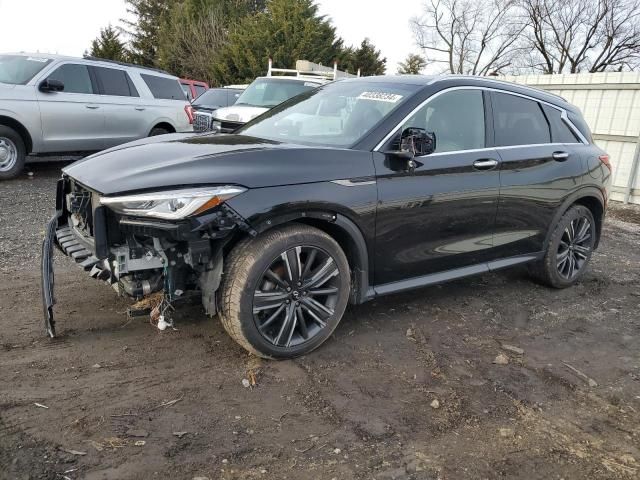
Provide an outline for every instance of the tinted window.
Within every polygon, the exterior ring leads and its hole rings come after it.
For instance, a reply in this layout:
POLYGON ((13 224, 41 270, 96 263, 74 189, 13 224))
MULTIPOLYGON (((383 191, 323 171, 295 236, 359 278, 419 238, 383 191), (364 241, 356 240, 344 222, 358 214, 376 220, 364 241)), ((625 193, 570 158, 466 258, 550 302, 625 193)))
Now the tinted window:
POLYGON ((577 138, 566 123, 561 117, 561 112, 555 108, 546 105, 542 105, 543 109, 551 127, 551 134, 552 142, 559 143, 576 143, 580 141, 577 138))
POLYGON ((196 93, 196 98, 203 94, 207 89, 203 86, 199 85, 194 85, 196 93))
POLYGON ((227 92, 221 89, 211 89, 204 93, 195 100, 193 104, 195 106, 200 106, 198 105, 213 107, 220 107, 227 106, 227 92))
POLYGON ((576 114, 569 112, 568 117, 574 126, 575 125, 582 134, 589 142, 593 143, 592 135, 588 125, 581 115, 576 114))
POLYGON ((401 131, 409 127, 418 127, 434 133, 436 137, 436 147, 435 152, 443 152, 476 149, 485 147, 485 124, 484 105, 482 92, 478 90, 456 90, 439 95, 431 100, 403 125, 401 131))
POLYGON ((64 92, 67 93, 93 94, 93 89, 87 65, 73 64, 64 64, 57 69, 47 78, 61 81, 64 85, 64 92))
POLYGON ((494 93, 493 98, 494 125, 496 146, 528 145, 550 143, 551 139, 549 125, 538 102, 514 95, 494 93))
POLYGON ((186 98, 180 83, 174 79, 164 77, 160 77, 155 75, 141 74, 142 78, 149 88, 155 99, 162 99, 185 100, 186 98))
POLYGON ((131 92, 126 72, 122 70, 100 67, 94 67, 97 78, 101 86, 101 93, 105 95, 122 96, 137 96, 137 93, 131 92))
POLYGON ((185 97, 189 100, 193 99, 192 98, 191 92, 188 84, 185 84, 181 83, 180 85, 182 90, 184 93, 185 97))

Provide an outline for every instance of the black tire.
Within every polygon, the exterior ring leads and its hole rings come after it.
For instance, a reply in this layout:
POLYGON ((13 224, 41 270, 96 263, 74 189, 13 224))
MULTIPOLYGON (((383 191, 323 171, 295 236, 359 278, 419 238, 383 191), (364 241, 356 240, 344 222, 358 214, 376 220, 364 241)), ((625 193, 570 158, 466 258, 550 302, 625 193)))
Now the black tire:
POLYGON ((565 288, 573 285, 581 279, 586 270, 593 252, 597 233, 594 217, 589 209, 581 205, 574 205, 565 212, 556 225, 550 238, 544 258, 534 263, 529 266, 530 273, 537 279, 546 285, 555 288, 565 288))
POLYGON ((0 180, 15 178, 23 171, 26 157, 26 150, 24 142, 20 135, 16 131, 9 127, 0 125, 0 180))
POLYGON ((149 135, 149 137, 157 136, 160 135, 164 135, 170 133, 167 129, 160 127, 154 127, 151 131, 149 135))
POLYGON ((349 267, 346 256, 336 241, 319 229, 299 224, 293 224, 268 231, 257 237, 243 241, 232 250, 225 261, 226 271, 221 288, 221 304, 220 315, 224 328, 234 340, 251 353, 266 358, 285 359, 307 354, 322 344, 332 333, 341 319, 347 306, 351 284, 349 267), (321 292, 332 292, 325 296, 321 292))

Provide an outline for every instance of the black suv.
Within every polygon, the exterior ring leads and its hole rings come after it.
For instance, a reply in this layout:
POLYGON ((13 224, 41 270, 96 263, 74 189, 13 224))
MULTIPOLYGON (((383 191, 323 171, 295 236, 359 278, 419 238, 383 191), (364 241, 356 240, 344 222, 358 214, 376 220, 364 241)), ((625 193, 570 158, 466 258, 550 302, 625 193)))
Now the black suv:
POLYGON ((164 317, 181 298, 196 294, 209 315, 219 314, 228 333, 247 350, 264 357, 287 358, 307 353, 322 344, 335 329, 349 303, 358 304, 378 296, 526 263, 537 278, 555 288, 569 287, 581 278, 600 237, 611 174, 608 156, 595 145, 579 111, 559 96, 516 85, 477 77, 394 76, 350 79, 332 83, 302 94, 261 115, 232 134, 166 136, 138 141, 93 155, 66 168, 57 188, 56 214, 50 222, 43 250, 43 292, 47 330, 54 336, 52 250, 54 243, 94 275, 135 298, 162 291, 152 314, 163 326, 171 321, 164 317))

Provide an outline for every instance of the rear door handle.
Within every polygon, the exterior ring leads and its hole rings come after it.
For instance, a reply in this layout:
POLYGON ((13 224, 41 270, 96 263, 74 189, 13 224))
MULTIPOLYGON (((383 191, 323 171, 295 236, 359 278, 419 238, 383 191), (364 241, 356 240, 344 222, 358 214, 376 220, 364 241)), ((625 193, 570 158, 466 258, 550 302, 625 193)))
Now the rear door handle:
POLYGON ((476 160, 473 164, 474 169, 479 170, 491 170, 495 168, 498 164, 498 161, 494 159, 479 159, 481 160, 476 160))
POLYGON ((97 109, 100 107, 97 105, 85 105, 87 109, 97 109))
POLYGON ((553 152, 552 156, 554 160, 561 162, 566 160, 570 157, 568 152, 560 151, 555 151, 557 152, 553 152))
POLYGON ((145 107, 135 107, 135 110, 140 111, 144 111, 145 109, 145 107))

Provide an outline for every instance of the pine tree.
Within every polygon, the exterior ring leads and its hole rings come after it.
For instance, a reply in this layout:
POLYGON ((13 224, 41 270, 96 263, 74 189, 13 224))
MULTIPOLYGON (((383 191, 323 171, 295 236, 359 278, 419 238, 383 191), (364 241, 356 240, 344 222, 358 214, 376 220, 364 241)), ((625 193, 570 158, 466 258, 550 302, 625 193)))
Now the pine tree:
POLYGON ((398 62, 398 74, 419 74, 422 70, 427 64, 426 60, 421 56, 417 54, 409 54, 403 62, 398 62))
POLYGON ((343 50, 339 64, 341 69, 349 71, 351 73, 356 73, 359 68, 362 76, 379 75, 383 75, 386 70, 386 58, 381 57, 381 52, 377 50, 368 38, 365 38, 358 48, 349 47, 343 50))
POLYGON ((243 18, 229 36, 229 41, 222 50, 216 65, 216 76, 224 83, 237 83, 250 82, 258 76, 265 74, 268 59, 272 58, 275 66, 283 68, 293 68, 297 59, 302 59, 331 66, 342 50, 342 41, 336 34, 335 29, 325 17, 318 14, 318 7, 310 0, 268 0, 264 11, 243 18))
POLYGON ((119 61, 127 61, 129 56, 124 42, 120 40, 120 32, 116 31, 110 24, 107 28, 101 29, 99 37, 93 40, 91 44, 91 48, 89 52, 90 56, 119 61))
POLYGON ((173 5, 180 0, 125 0, 128 6, 127 11, 135 17, 133 20, 121 19, 126 26, 124 30, 128 33, 131 38, 130 42, 131 60, 135 63, 145 66, 156 66, 158 62, 158 46, 160 33, 163 23, 167 21, 167 17, 173 5))

